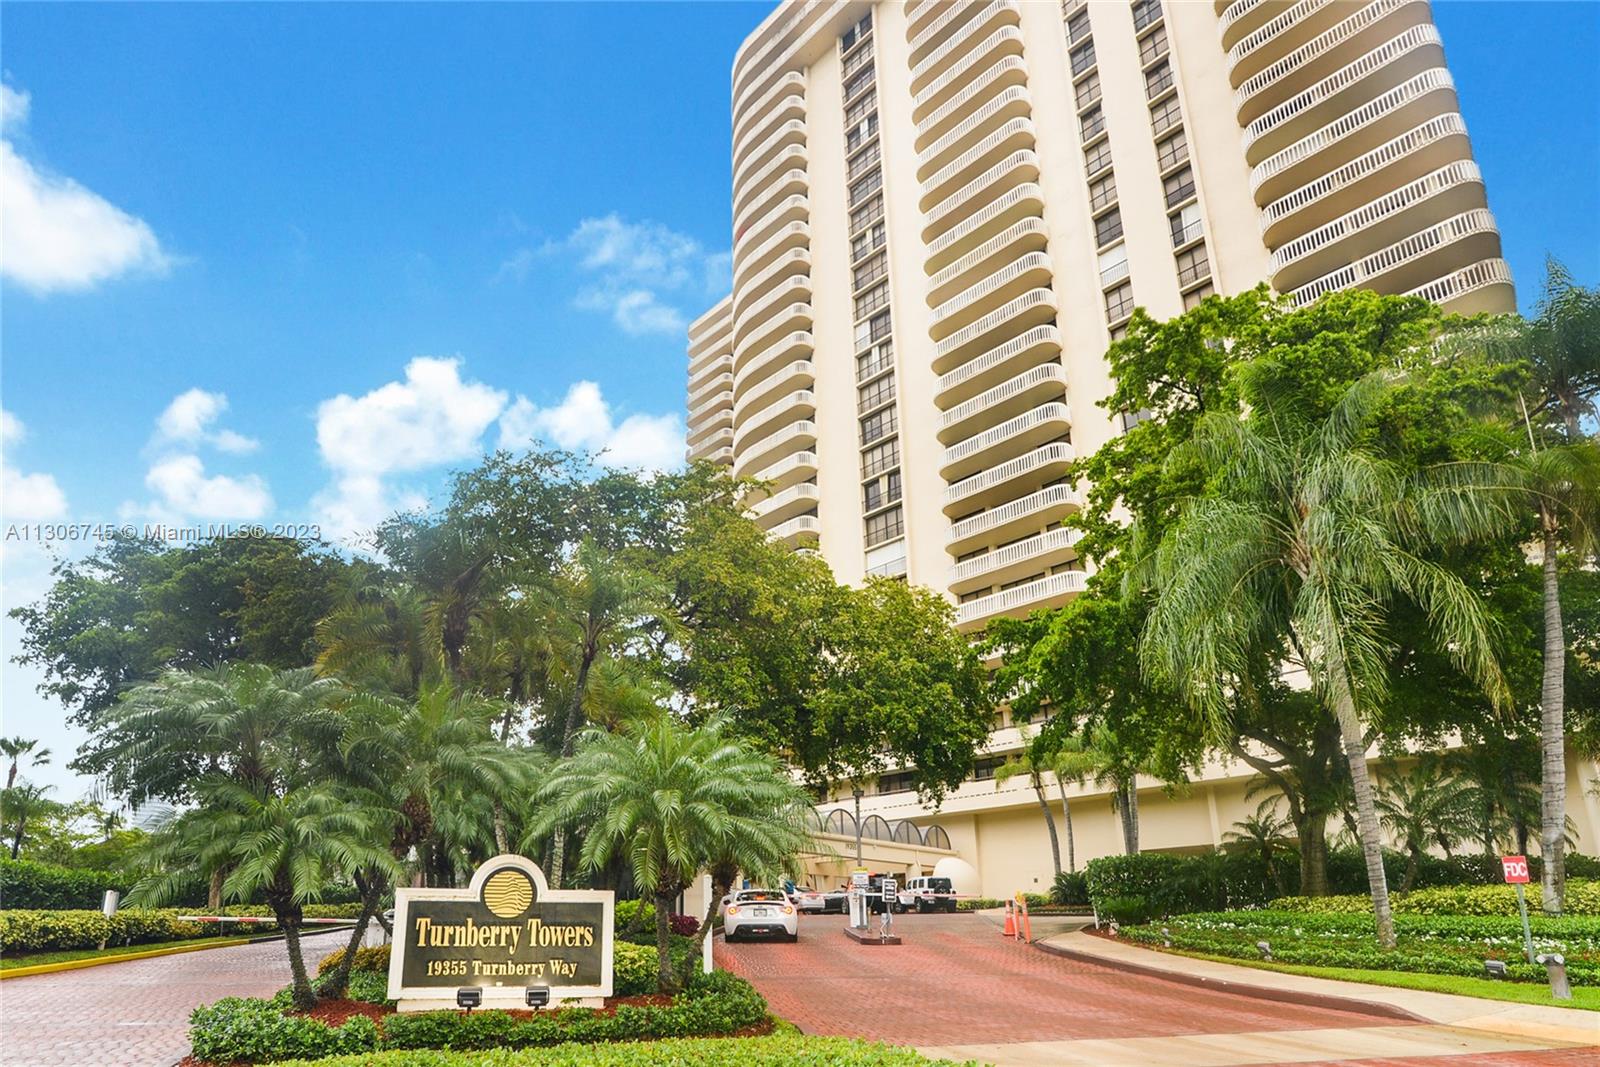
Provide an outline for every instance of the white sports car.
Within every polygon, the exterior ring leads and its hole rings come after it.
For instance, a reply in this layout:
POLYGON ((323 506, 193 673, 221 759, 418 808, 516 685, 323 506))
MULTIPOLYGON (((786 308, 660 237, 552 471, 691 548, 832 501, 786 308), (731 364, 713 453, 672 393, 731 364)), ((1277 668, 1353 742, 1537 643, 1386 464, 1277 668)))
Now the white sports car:
POLYGON ((748 889, 735 892, 724 910, 723 926, 724 938, 728 943, 760 936, 772 936, 792 942, 798 940, 798 911, 785 893, 779 890, 759 889, 748 889))

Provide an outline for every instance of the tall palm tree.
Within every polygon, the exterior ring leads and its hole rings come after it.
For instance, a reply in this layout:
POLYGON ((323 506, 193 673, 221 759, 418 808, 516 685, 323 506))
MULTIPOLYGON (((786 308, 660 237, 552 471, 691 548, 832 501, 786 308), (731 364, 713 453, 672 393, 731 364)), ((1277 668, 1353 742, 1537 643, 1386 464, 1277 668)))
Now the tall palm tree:
POLYGON ((11 839, 10 858, 14 860, 19 857, 30 823, 36 823, 39 819, 65 810, 64 805, 50 799, 47 795, 54 788, 22 780, 0 792, 0 825, 4 825, 4 831, 11 839))
POLYGON ((1464 540, 1491 524, 1474 518, 1472 498, 1446 492, 1436 502, 1428 478, 1408 475, 1369 446, 1367 429, 1392 387, 1387 377, 1373 374, 1351 386, 1322 422, 1310 420, 1268 388, 1249 414, 1217 413, 1203 417, 1186 449, 1209 472, 1208 492, 1190 501, 1160 542, 1149 567, 1158 596, 1140 643, 1144 666, 1188 696, 1222 736, 1227 713, 1228 679, 1248 676, 1253 661, 1285 641, 1326 709, 1337 721, 1351 780, 1378 938, 1386 949, 1395 942, 1374 792, 1368 772, 1362 707, 1379 705, 1387 693, 1391 648, 1383 632, 1388 608, 1399 597, 1410 597, 1428 613, 1436 639, 1499 706, 1508 695, 1493 653, 1488 615, 1466 583, 1421 553, 1431 546, 1464 540))
POLYGON ((1066 842, 1068 869, 1069 873, 1076 873, 1075 850, 1075 836, 1070 799, 1067 790, 1067 783, 1080 784, 1095 770, 1095 759, 1086 749, 1082 738, 1072 734, 1059 742, 1050 757, 1048 768, 1055 777, 1063 809, 1063 826, 1066 842))
POLYGON ((1378 791, 1376 805, 1381 821, 1407 852, 1407 865, 1399 891, 1405 893, 1413 887, 1422 857, 1432 846, 1438 846, 1447 854, 1472 832, 1468 807, 1469 791, 1468 783, 1442 772, 1438 759, 1423 757, 1407 773, 1387 775, 1378 791))
POLYGON ((175 818, 155 834, 146 856, 159 871, 139 881, 130 893, 129 902, 136 906, 159 906, 173 900, 193 874, 229 869, 223 888, 226 898, 243 901, 260 892, 284 934, 292 977, 293 1002, 299 1010, 310 1010, 317 1001, 303 959, 300 937, 304 904, 316 900, 330 883, 364 867, 393 872, 399 865, 381 845, 385 834, 380 817, 351 802, 350 796, 323 785, 270 786, 211 776, 197 787, 197 808, 175 818))
POLYGON ((36 766, 50 763, 51 750, 47 748, 38 748, 38 740, 15 736, 8 738, 0 738, 0 753, 9 760, 9 765, 5 788, 10 789, 15 785, 22 758, 27 757, 36 766))
POLYGON ((1030 744, 1027 730, 1024 726, 1019 731, 1024 746, 1021 752, 1009 756, 1004 763, 995 769, 994 778, 997 791, 1007 780, 1020 775, 1026 775, 1042 812, 1045 821, 1052 854, 1053 874, 1058 879, 1062 873, 1061 853, 1055 820, 1046 796, 1042 775, 1051 768, 1049 758, 1040 753, 1036 753, 1030 744))
POLYGON ((805 800, 786 774, 768 757, 728 737, 719 719, 693 728, 662 712, 626 723, 616 734, 592 727, 584 732, 573 757, 557 765, 539 792, 544 826, 583 824, 587 829, 578 861, 585 870, 600 870, 615 856, 626 856, 636 887, 654 898, 659 959, 658 984, 662 992, 672 992, 680 984, 671 962, 669 912, 674 901, 701 869, 713 864, 731 881, 728 869, 772 870, 786 865, 808 840, 804 827, 805 800))
MULTIPOLYGON (((1067 739, 1059 750, 1058 787, 1066 779, 1078 784, 1090 779, 1099 787, 1110 787, 1112 807, 1119 819, 1125 855, 1139 853, 1139 810, 1136 778, 1147 769, 1130 754, 1109 725, 1099 721, 1088 728, 1085 735, 1067 739)), ((1061 791, 1064 804, 1067 796, 1062 785, 1061 791)))
POLYGON ((1279 897, 1284 891, 1281 872, 1276 862, 1279 853, 1288 851, 1287 836, 1294 824, 1278 810, 1278 795, 1265 798, 1259 802, 1253 814, 1235 823, 1223 836, 1224 841, 1236 846, 1239 851, 1257 856, 1261 859, 1265 873, 1272 882, 1279 897))

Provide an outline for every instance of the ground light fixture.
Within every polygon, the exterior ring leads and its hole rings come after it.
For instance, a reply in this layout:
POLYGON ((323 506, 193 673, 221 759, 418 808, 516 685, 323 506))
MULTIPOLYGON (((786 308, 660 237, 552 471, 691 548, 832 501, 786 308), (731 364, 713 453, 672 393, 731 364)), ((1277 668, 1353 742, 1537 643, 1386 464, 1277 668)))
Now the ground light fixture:
POLYGON ((1493 980, 1508 980, 1507 966, 1502 960, 1489 959, 1484 961, 1484 969, 1487 977, 1493 980))
POLYGON ((550 988, 546 985, 535 985, 527 987, 525 992, 526 1004, 535 1011, 549 1005, 551 994, 550 988))
POLYGON ((463 987, 456 990, 456 1006, 468 1011, 481 1006, 483 999, 483 987, 463 987))
POLYGON ((1256 942, 1256 946, 1263 960, 1270 961, 1273 959, 1271 947, 1269 942, 1265 940, 1256 942))

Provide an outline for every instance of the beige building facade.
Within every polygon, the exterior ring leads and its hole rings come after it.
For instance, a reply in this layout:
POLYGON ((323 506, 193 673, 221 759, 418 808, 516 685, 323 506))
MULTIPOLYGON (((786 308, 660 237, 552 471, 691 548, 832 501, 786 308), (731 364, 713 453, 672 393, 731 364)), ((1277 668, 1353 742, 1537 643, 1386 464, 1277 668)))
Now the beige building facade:
MULTIPOLYGON (((1424 295, 1458 312, 1513 309, 1513 288, 1429 7, 1423 0, 1066 0, 1006 0, 806 3, 782 2, 739 48, 732 66, 732 293, 689 327, 688 454, 768 484, 749 504, 773 537, 821 552, 842 581, 895 575, 949 594, 963 630, 1065 602, 1082 589, 1086 573, 1063 521, 1081 500, 1067 468, 1123 430, 1121 419, 1095 405, 1111 391, 1103 354, 1138 305, 1165 319, 1217 292, 1236 293, 1265 281, 1301 303, 1346 286, 1424 295)), ((975 779, 949 800, 938 820, 987 892, 1034 887, 1044 828, 1028 787, 975 779)), ((1208 846, 1242 814, 1242 776, 1221 768, 1181 800, 1153 801, 1143 823, 1148 848, 1208 846)), ((1080 830, 1080 860, 1115 850, 1105 796, 1087 790, 1080 830)), ((863 810, 926 822, 912 795, 887 788, 863 810)), ((993 737, 995 755, 1021 744, 1008 725, 993 737)))

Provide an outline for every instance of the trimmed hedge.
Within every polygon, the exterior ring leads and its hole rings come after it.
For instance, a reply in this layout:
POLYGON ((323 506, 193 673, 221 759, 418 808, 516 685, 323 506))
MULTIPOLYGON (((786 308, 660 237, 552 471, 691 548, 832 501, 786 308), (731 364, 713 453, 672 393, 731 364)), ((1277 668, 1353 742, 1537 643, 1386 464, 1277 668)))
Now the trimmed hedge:
MULTIPOLYGON (((0 910, 0 952, 17 953, 95 948, 102 942, 121 945, 165 942, 228 934, 275 932, 276 923, 233 924, 224 931, 218 924, 179 921, 178 915, 190 913, 187 909, 168 908, 160 909, 123 909, 108 920, 99 910, 0 910)), ((360 905, 305 905, 306 917, 331 918, 353 918, 360 905)), ((257 905, 236 905, 223 909, 222 915, 263 916, 272 914, 268 907, 257 905)))
POLYGON ((464 1052, 407 1050, 327 1059, 299 1067, 929 1067, 954 1067, 952 1061, 926 1059, 914 1050, 848 1038, 804 1036, 795 1034, 753 1038, 677 1039, 641 1044, 615 1044, 595 1046, 566 1044, 539 1051, 496 1050, 464 1052))
MULTIPOLYGON (((1125 938, 1140 943, 1159 946, 1169 936, 1175 949, 1242 959, 1260 959, 1257 941, 1269 942, 1274 960, 1292 964, 1482 977, 1484 959, 1503 959, 1513 980, 1543 983, 1547 978, 1544 967, 1524 961, 1519 920, 1513 917, 1396 914, 1397 949, 1389 952, 1377 947, 1370 914, 1262 910, 1187 914, 1121 930, 1125 938)), ((1574 985, 1600 985, 1600 918, 1584 917, 1553 919, 1530 918, 1536 952, 1560 952, 1566 957, 1569 978, 1574 985)))
MULTIPOLYGON (((1515 890, 1511 885, 1492 885, 1443 887, 1415 890, 1406 894, 1391 894, 1391 904, 1395 913, 1471 916, 1516 916, 1518 912, 1515 890)), ((1372 904, 1368 894, 1320 897, 1284 897, 1273 900, 1269 906, 1275 910, 1314 913, 1371 913, 1372 904)), ((1576 879, 1567 882, 1563 913, 1572 916, 1600 916, 1600 880, 1576 879)), ((1525 889, 1530 914, 1538 912, 1542 898, 1541 886, 1532 882, 1525 889)))
POLYGON ((313 1019, 285 1014, 278 1002, 262 999, 229 997, 195 1009, 189 1018, 192 1055, 197 1059, 219 1063, 238 1061, 257 1063, 285 1060, 301 1060, 378 1050, 379 1032, 375 1022, 361 1015, 335 1028, 313 1019))
POLYGON ((957 904, 957 911, 972 911, 992 909, 1004 906, 1004 900, 989 898, 971 898, 969 899, 958 899, 957 904))
POLYGON ((130 887, 127 878, 109 872, 62 867, 30 861, 0 858, 0 909, 100 909, 105 891, 114 889, 124 893, 130 887))
MULTIPOLYGON (((357 948, 351 970, 352 974, 360 972, 376 972, 386 974, 389 967, 391 946, 387 944, 357 948)), ((345 949, 341 948, 321 958, 317 967, 317 975, 324 975, 333 970, 344 959, 345 949)))
POLYGON ((615 996, 627 996, 653 993, 657 990, 659 961, 659 953, 655 946, 639 945, 622 941, 613 941, 613 987, 615 996))

